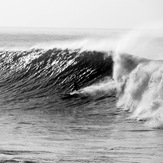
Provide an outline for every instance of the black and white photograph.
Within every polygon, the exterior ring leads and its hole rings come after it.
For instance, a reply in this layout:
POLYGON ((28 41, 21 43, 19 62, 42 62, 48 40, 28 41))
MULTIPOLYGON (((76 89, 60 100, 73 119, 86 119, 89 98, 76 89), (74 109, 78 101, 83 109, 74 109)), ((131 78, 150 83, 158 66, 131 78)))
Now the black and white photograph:
POLYGON ((0 163, 163 163, 163 0, 0 0, 0 163))

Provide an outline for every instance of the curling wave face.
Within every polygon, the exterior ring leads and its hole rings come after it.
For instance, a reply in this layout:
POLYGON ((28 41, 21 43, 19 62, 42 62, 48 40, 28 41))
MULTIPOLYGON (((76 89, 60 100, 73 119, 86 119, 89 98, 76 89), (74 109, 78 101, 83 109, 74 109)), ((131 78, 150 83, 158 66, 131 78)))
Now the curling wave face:
POLYGON ((111 57, 108 57, 106 53, 95 51, 82 51, 79 49, 74 50, 66 49, 61 49, 56 48, 52 49, 37 49, 13 51, 12 50, 8 51, 6 50, 0 51, 0 64, 1 70, 0 85, 4 92, 11 92, 15 99, 21 96, 23 98, 28 98, 40 96, 52 96, 58 92, 63 92, 61 93, 69 92, 73 90, 73 82, 78 83, 79 87, 82 88, 92 84, 106 77, 107 76, 111 76, 112 72, 112 64, 113 62, 111 57))

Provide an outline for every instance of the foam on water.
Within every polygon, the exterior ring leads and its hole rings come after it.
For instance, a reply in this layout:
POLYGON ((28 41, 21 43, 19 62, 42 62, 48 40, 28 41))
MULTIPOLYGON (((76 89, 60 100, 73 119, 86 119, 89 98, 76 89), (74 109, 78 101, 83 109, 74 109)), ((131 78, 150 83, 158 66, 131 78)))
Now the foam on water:
MULTIPOLYGON (((138 120, 143 120, 149 126, 155 128, 162 128, 163 126, 163 68, 163 60, 159 59, 163 57, 160 55, 163 51, 160 50, 158 55, 152 52, 143 54, 144 58, 140 57, 139 51, 142 51, 144 47, 142 49, 141 41, 146 39, 142 39, 141 34, 136 31, 136 33, 133 33, 124 39, 128 40, 122 45, 121 43, 119 46, 115 56, 113 56, 114 62, 114 66, 113 77, 116 83, 118 92, 118 97, 119 99, 117 103, 117 107, 121 107, 128 111, 133 112, 131 118, 135 118, 138 120), (130 54, 134 54, 134 48, 138 48, 136 53, 137 55, 131 55, 124 53, 120 53, 125 51, 133 52, 130 54), (130 49, 130 45, 133 44, 130 49), (140 45, 138 46, 139 41, 140 45)), ((149 47, 148 51, 150 51, 151 40, 154 40, 156 35, 152 33, 152 35, 145 31, 145 35, 150 37, 150 41, 148 40, 144 43, 149 47)))
POLYGON ((114 95, 114 94, 116 90, 116 86, 114 81, 110 78, 106 78, 104 81, 97 84, 94 84, 90 86, 84 88, 80 90, 80 93, 85 95, 98 96, 110 96, 114 95))

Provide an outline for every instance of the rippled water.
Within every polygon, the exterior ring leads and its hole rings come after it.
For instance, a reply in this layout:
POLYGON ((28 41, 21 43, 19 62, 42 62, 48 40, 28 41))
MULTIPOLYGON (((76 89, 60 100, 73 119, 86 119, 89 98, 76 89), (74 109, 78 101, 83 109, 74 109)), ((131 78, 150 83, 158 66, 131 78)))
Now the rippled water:
POLYGON ((156 130, 143 127, 142 123, 127 119, 128 113, 125 112, 115 107, 115 98, 106 98, 101 100, 87 99, 83 105, 77 104, 71 101, 68 101, 68 105, 64 100, 62 105, 57 109, 51 98, 44 101, 50 103, 45 110, 41 106, 40 99, 28 101, 28 106, 21 104, 12 108, 1 108, 0 123, 1 136, 0 143, 0 156, 1 160, 10 160, 10 162, 19 162, 23 161, 25 162, 29 161, 34 162, 106 162, 161 162, 163 158, 163 142, 162 138, 163 134, 163 130, 156 130))

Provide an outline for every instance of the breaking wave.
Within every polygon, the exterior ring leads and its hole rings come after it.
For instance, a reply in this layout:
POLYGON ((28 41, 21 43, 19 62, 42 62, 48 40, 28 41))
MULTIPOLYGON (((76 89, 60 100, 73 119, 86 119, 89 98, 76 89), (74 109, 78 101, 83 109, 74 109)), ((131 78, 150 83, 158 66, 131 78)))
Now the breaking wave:
POLYGON ((117 95, 117 106, 131 112, 131 117, 145 122, 146 125, 155 128, 163 128, 163 65, 163 61, 143 58, 126 53, 121 53, 116 51, 86 50, 80 48, 76 49, 72 48, 68 49, 62 47, 60 48, 36 48, 25 50, 0 50, 0 65, 1 69, 0 76, 0 83, 1 95, 6 94, 10 97, 10 101, 17 99, 23 99, 45 97, 57 95, 61 97, 65 94, 70 93, 77 89, 79 95, 100 97, 102 96, 106 98, 117 95))

